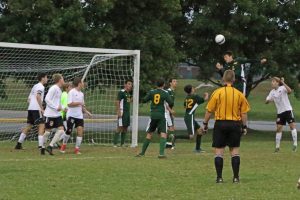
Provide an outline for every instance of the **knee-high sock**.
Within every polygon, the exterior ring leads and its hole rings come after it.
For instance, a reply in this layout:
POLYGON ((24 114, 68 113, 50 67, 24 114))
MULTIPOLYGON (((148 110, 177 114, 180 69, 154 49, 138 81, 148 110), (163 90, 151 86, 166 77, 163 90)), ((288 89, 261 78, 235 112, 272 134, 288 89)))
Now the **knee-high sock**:
POLYGON ((126 136, 126 132, 121 132, 121 144, 122 146, 125 142, 126 136))
POLYGON ((67 144, 70 137, 70 135, 64 134, 63 140, 63 144, 67 144))
POLYGON ((38 146, 43 148, 44 144, 44 136, 43 135, 39 135, 38 138, 38 146))
POLYGON ((23 143, 26 137, 26 134, 22 133, 21 133, 18 141, 19 143, 23 143))
POLYGON ((61 136, 62 134, 63 136, 64 132, 65 131, 61 130, 58 129, 55 133, 54 138, 53 136, 52 140, 49 145, 52 147, 53 147, 55 143, 59 142, 61 136))
POLYGON ((223 159, 222 155, 216 155, 214 161, 216 171, 217 175, 218 178, 222 178, 223 163, 223 159))
POLYGON ((151 140, 146 138, 143 144, 141 153, 139 154, 144 155, 151 141, 151 140))
POLYGON ((282 132, 277 132, 276 135, 276 148, 280 148, 280 143, 282 136, 282 132))
POLYGON ((43 134, 44 139, 43 137, 43 143, 42 147, 45 147, 46 142, 47 143, 50 133, 49 131, 45 131, 44 136, 43 134))
POLYGON ((198 150, 200 150, 201 142, 202 135, 201 137, 201 135, 197 135, 196 138, 196 145, 195 149, 198 150))
POLYGON ((76 144, 75 148, 78 148, 79 149, 82 142, 82 138, 84 137, 81 137, 77 136, 76 140, 76 144))
POLYGON ((236 154, 237 155, 233 155, 231 159, 232 168, 233 172, 234 178, 239 178, 240 161, 240 155, 236 154))
POLYGON ((160 146, 159 155, 164 155, 164 152, 166 144, 167 139, 162 137, 160 139, 160 146))
POLYGON ((297 131, 298 130, 294 129, 292 130, 291 131, 291 132, 293 140, 293 145, 296 146, 297 146, 297 131))

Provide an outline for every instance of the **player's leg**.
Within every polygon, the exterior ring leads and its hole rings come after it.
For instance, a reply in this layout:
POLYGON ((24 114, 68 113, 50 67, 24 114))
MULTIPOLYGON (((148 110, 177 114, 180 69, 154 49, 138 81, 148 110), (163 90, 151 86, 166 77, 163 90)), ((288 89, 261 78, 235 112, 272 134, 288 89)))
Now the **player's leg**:
POLYGON ((195 152, 200 153, 206 152, 201 148, 201 147, 202 131, 200 126, 197 121, 194 120, 194 132, 196 135, 196 139, 195 152))
MULTIPOLYGON (((193 138, 194 132, 192 120, 192 115, 187 115, 184 117, 184 121, 186 125, 187 131, 188 134, 180 135, 175 135, 175 139, 173 140, 182 139, 188 140, 193 138)), ((175 141, 174 144, 175 146, 175 141)))
POLYGON ((22 149, 23 149, 22 144, 24 142, 27 135, 31 129, 34 124, 35 120, 35 117, 33 111, 28 110, 27 113, 28 111, 27 118, 27 124, 22 130, 17 143, 15 147, 15 149, 19 150, 22 149))
POLYGON ((26 137, 28 133, 31 129, 32 128, 32 124, 27 124, 26 127, 23 128, 18 140, 18 141, 15 147, 16 150, 20 150, 23 149, 22 145, 25 140, 26 137))
POLYGON ((284 125, 280 124, 282 122, 277 122, 276 134, 275 141, 275 152, 279 152, 280 148, 280 144, 282 136, 282 132, 283 126, 284 125))
POLYGON ((44 139, 45 125, 43 120, 38 126, 38 145, 40 149, 41 153, 41 155, 45 155, 45 152, 44 139))
POLYGON ((175 140, 174 135, 174 131, 175 131, 173 118, 171 114, 172 113, 166 113, 166 118, 168 129, 168 134, 167 139, 166 148, 170 148, 174 149, 175 145, 174 138, 175 140))
POLYGON ((156 130, 157 126, 157 121, 152 119, 150 119, 147 126, 146 130, 147 134, 144 142, 142 147, 142 151, 137 155, 137 157, 144 156, 149 145, 151 141, 153 132, 156 130))
POLYGON ((228 133, 224 132, 224 131, 221 126, 222 125, 220 121, 216 121, 213 132, 213 140, 212 147, 214 148, 215 152, 214 152, 215 154, 214 163, 217 176, 216 181, 216 183, 223 183, 222 173, 223 169, 223 165, 224 161, 223 159, 224 151, 226 144, 226 134, 228 133))
POLYGON ((65 134, 62 135, 64 135, 63 139, 63 143, 60 149, 61 154, 62 153, 65 153, 65 150, 68 142, 71 136, 75 123, 75 119, 71 117, 69 117, 67 121, 67 124, 65 134))
POLYGON ((129 113, 124 113, 122 119, 123 126, 121 132, 121 146, 123 146, 125 144, 126 136, 128 128, 130 125, 130 113, 128 112, 129 113))
POLYGON ((118 143, 119 143, 120 135, 122 131, 123 123, 123 117, 119 117, 118 120, 117 125, 117 129, 115 133, 114 132, 113 142, 113 146, 116 147, 117 147, 118 143))
POLYGON ((77 154, 81 154, 80 151, 80 147, 83 139, 84 129, 84 123, 83 119, 76 119, 75 122, 75 127, 77 130, 77 134, 75 148, 74 153, 77 154))
POLYGON ((239 179, 240 161, 240 156, 239 151, 241 136, 241 126, 239 122, 233 122, 229 130, 228 138, 227 143, 230 149, 231 157, 231 162, 233 174, 233 183, 239 183, 239 179))
POLYGON ((57 128, 57 129, 54 136, 51 141, 49 145, 46 149, 50 155, 54 155, 53 152, 54 143, 55 145, 59 140, 62 134, 63 136, 64 132, 64 129, 62 117, 60 116, 61 117, 53 118, 53 128, 57 128))
POLYGON ((158 121, 158 125, 157 130, 158 128, 158 132, 160 135, 160 145, 159 154, 158 158, 164 158, 166 157, 164 152, 165 150, 165 148, 167 140, 167 129, 168 131, 167 123, 165 118, 163 118, 158 121))
POLYGON ((297 133, 295 121, 294 116, 292 111, 288 111, 287 113, 286 111, 286 121, 288 122, 291 132, 293 143, 293 151, 296 152, 297 150, 297 133))

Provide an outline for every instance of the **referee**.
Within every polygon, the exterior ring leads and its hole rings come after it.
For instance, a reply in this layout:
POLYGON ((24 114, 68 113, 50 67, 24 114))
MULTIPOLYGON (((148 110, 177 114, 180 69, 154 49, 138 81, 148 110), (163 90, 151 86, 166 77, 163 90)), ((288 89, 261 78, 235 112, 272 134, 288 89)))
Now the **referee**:
POLYGON ((239 151, 241 136, 242 134, 246 135, 247 131, 247 113, 250 109, 249 105, 244 95, 238 90, 231 86, 235 80, 235 74, 233 70, 225 70, 223 77, 224 86, 214 91, 207 105, 206 110, 204 121, 203 123, 204 127, 204 132, 207 132, 208 128, 208 122, 213 112, 214 113, 215 119, 215 123, 213 133, 213 141, 212 145, 215 149, 215 157, 214 162, 217 175, 216 183, 223 183, 222 173, 223 165, 223 160, 224 150, 227 145, 230 149, 233 174, 233 183, 239 183, 239 174, 240 158, 239 151))

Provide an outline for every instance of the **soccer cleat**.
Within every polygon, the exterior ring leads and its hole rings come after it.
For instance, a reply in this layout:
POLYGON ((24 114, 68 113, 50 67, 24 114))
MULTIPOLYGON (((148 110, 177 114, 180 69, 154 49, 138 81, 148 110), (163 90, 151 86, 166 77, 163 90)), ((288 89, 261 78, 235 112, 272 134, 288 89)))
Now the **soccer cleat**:
POLYGON ((67 144, 63 144, 60 148, 60 152, 63 153, 65 153, 66 145, 67 144))
POLYGON ((297 145, 293 145, 292 151, 295 152, 297 152, 297 145))
POLYGON ((171 139, 172 148, 170 149, 175 149, 175 141, 176 139, 174 134, 172 134, 170 135, 171 139))
POLYGON ((53 148, 50 146, 49 146, 45 149, 49 154, 50 155, 54 155, 53 152, 53 148))
POLYGON ((113 145, 114 148, 118 148, 118 146, 117 145, 113 145))
POLYGON ((74 152, 76 155, 80 155, 81 153, 79 148, 75 148, 74 152))
POLYGON ((223 183, 223 181, 224 183, 223 178, 219 177, 216 179, 216 183, 223 183))
POLYGON ((140 153, 135 156, 136 157, 144 157, 145 155, 140 153))
POLYGON ((56 146, 59 150, 61 147, 62 146, 58 143, 56 143, 56 146))
POLYGON ((41 150, 42 148, 42 146, 38 146, 38 149, 41 150))
POLYGON ((238 177, 234 177, 236 178, 233 178, 233 183, 239 183, 240 181, 238 177))
POLYGON ((280 148, 275 148, 275 149, 274 153, 278 153, 280 150, 280 148))
POLYGON ((300 177, 297 183, 297 187, 300 191, 300 177))
POLYGON ((161 159, 165 159, 168 158, 164 155, 158 155, 158 158, 161 159))
POLYGON ((45 155, 45 148, 42 148, 40 149, 41 155, 45 155))
POLYGON ((15 147, 16 150, 24 150, 22 146, 22 145, 23 144, 18 142, 15 147))
POLYGON ((173 147, 171 142, 167 142, 166 145, 166 149, 171 149, 173 147))

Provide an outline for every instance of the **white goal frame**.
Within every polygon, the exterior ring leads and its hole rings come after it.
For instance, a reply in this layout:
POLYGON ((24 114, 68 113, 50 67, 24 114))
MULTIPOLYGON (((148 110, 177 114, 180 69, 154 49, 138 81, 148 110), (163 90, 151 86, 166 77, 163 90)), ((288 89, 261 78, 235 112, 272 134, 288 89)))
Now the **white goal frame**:
POLYGON ((132 117, 131 130, 132 130, 131 147, 137 147, 138 143, 138 126, 139 98, 139 90, 140 68, 140 50, 133 50, 111 49, 98 48, 76 47, 65 46, 43 45, 30 44, 18 43, 14 43, 0 42, 0 47, 7 48, 14 48, 29 49, 44 50, 63 51, 76 52, 95 53, 95 54, 89 65, 88 65, 83 77, 83 81, 88 73, 88 72, 92 65, 95 58, 99 56, 128 56, 133 55, 134 59, 133 89, 132 117))

